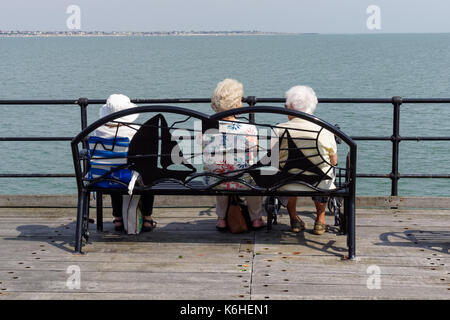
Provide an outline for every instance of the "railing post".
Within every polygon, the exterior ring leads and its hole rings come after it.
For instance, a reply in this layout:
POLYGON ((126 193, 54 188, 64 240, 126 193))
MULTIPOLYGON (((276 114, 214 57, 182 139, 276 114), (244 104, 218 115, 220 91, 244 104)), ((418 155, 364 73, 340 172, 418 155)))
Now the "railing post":
POLYGON ((89 102, 88 98, 79 98, 77 101, 78 105, 80 106, 81 114, 81 129, 84 130, 87 126, 87 107, 89 103, 89 102))
POLYGON ((399 155, 400 131, 400 107, 402 103, 402 98, 397 96, 392 97, 393 111, 393 133, 391 137, 391 140, 393 144, 392 153, 392 170, 390 174, 391 182, 391 196, 398 196, 398 191, 399 169, 398 171, 399 155))
MULTIPOLYGON (((248 102, 249 107, 256 105, 257 101, 257 100, 256 96, 248 96, 246 99, 247 104, 248 102)), ((251 123, 255 123, 255 115, 254 113, 250 113, 249 116, 249 122, 251 123)))
POLYGON ((350 155, 350 178, 351 176, 350 190, 348 209, 348 214, 347 221, 348 225, 347 227, 348 237, 349 259, 353 261, 356 257, 356 182, 357 150, 357 145, 355 145, 351 148, 350 155))
MULTIPOLYGON (((84 130, 87 126, 87 107, 89 103, 89 102, 88 98, 79 98, 76 103, 80 106, 81 116, 81 129, 84 130)), ((86 160, 83 160, 83 174, 86 172, 88 164, 86 160)), ((85 151, 87 148, 87 141, 84 139, 82 142, 82 146, 85 151)), ((88 205, 88 211, 89 209, 89 203, 88 205)))

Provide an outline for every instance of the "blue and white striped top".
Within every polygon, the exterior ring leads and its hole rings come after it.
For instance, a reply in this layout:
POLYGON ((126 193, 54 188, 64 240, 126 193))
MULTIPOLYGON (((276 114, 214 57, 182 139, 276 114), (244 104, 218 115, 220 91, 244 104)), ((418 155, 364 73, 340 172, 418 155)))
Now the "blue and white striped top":
MULTIPOLYGON (((108 138, 104 138, 95 136, 91 136, 88 140, 88 153, 90 161, 89 166, 89 170, 87 175, 87 179, 90 180, 97 178, 110 172, 111 170, 127 163, 127 155, 130 139, 126 137, 108 138)), ((117 179, 128 185, 131 179, 131 170, 127 169, 119 169, 119 170, 111 173, 106 176, 108 178, 112 178, 117 179)), ((126 188, 126 185, 111 181, 103 181, 96 184, 97 187, 110 188, 126 188)))

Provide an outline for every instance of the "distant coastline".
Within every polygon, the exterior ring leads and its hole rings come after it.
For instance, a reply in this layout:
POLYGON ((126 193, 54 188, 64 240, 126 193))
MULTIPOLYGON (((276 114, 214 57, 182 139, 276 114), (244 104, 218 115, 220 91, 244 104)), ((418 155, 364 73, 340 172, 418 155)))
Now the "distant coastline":
POLYGON ((133 36, 139 37, 154 36, 239 36, 246 35, 244 36, 253 35, 289 35, 296 34, 298 33, 278 32, 248 31, 168 31, 146 32, 122 32, 88 31, 0 31, 0 37, 110 37, 133 36))

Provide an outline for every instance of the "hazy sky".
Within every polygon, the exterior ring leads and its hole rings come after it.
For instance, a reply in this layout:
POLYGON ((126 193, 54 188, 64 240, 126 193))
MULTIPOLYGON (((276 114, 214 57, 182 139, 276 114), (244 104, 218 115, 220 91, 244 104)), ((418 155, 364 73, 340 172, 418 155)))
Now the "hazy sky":
POLYGON ((227 0, 69 0, 0 0, 0 30, 67 30, 66 22, 70 15, 65 12, 69 5, 78 5, 81 10, 81 30, 122 31, 222 30, 251 30, 285 32, 353 33, 394 32, 450 32, 450 0, 227 0), (370 15, 365 12, 370 5, 377 5, 381 10, 381 30, 368 30, 366 23, 370 15))

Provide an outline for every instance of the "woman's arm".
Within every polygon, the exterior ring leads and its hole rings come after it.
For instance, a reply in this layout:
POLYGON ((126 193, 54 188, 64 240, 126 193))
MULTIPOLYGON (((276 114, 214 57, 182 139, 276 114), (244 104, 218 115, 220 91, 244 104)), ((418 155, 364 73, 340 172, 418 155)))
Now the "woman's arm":
POLYGON ((330 158, 330 163, 334 166, 336 166, 338 162, 338 156, 336 152, 335 154, 331 155, 330 158))

